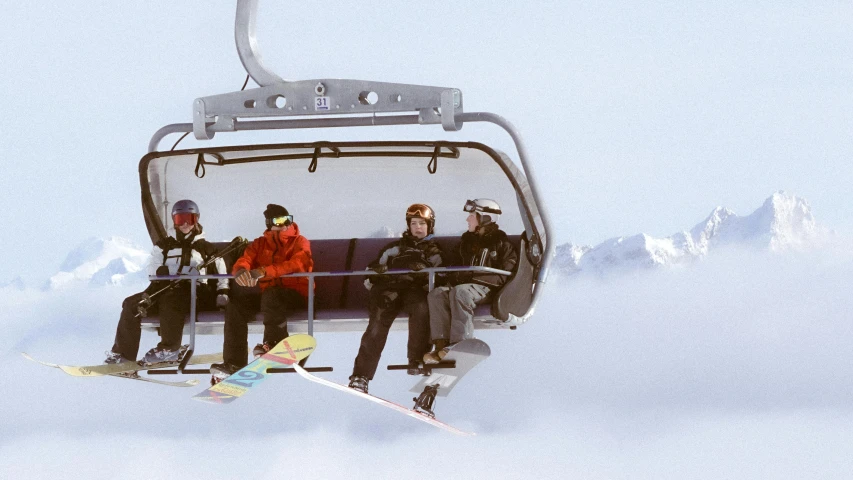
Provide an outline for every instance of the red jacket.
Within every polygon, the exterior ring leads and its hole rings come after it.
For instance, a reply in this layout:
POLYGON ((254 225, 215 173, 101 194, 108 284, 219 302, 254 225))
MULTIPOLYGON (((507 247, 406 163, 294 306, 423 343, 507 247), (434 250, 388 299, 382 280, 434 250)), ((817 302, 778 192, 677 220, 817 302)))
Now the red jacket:
POLYGON ((266 230, 262 237, 255 239, 245 250, 243 254, 235 263, 232 270, 232 275, 242 269, 250 270, 261 267, 265 268, 265 276, 258 280, 261 291, 273 285, 294 289, 306 298, 308 294, 308 278, 304 277, 279 278, 280 275, 299 272, 313 272, 313 261, 309 241, 299 233, 299 227, 294 223, 287 228, 279 231, 266 230))

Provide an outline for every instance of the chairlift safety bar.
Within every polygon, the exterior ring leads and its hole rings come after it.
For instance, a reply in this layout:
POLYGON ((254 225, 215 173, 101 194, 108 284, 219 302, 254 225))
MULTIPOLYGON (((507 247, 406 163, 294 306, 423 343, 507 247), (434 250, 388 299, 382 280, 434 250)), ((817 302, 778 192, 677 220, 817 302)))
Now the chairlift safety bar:
MULTIPOLYGON (((279 278, 296 277, 308 277, 308 297, 307 301, 308 319, 308 334, 313 336, 314 310, 314 277, 350 276, 361 276, 378 275, 373 270, 358 270, 356 271, 319 272, 300 272, 283 275, 279 278)), ((396 269, 388 270, 382 274, 428 273, 428 287, 431 292, 434 287, 436 273, 462 272, 467 271, 492 273, 510 276, 512 272, 489 267, 475 266, 452 266, 450 267, 431 267, 416 271, 412 270, 396 269)), ((181 373, 193 354, 195 347, 197 312, 196 306, 197 294, 197 281, 190 281, 190 329, 189 333, 190 339, 189 347, 178 369, 181 373)), ((234 275, 220 274, 200 275, 196 273, 182 275, 150 275, 148 280, 198 280, 234 278, 234 275)))

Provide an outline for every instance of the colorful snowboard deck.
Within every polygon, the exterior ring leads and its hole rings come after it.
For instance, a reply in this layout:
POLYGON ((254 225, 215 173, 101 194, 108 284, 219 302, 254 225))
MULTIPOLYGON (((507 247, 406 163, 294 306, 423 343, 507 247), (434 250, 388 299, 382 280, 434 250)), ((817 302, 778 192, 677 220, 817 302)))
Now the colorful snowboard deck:
POLYGON ((310 335, 300 334, 288 337, 281 341, 268 352, 220 382, 195 395, 194 399, 210 403, 221 404, 231 403, 254 387, 271 374, 266 373, 268 368, 298 366, 298 362, 311 354, 316 347, 316 340, 310 335))

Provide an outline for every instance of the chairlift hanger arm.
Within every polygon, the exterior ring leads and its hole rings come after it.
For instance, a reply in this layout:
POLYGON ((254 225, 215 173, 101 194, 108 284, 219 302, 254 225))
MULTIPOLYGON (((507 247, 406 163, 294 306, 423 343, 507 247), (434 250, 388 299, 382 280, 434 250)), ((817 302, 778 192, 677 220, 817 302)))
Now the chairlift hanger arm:
POLYGON ((454 88, 434 87, 355 80, 328 79, 324 80, 287 81, 263 66, 256 37, 258 0, 238 0, 235 21, 235 42, 240 60, 248 74, 261 87, 248 90, 199 98, 195 100, 193 107, 193 129, 195 137, 200 140, 211 139, 218 131, 235 131, 238 118, 287 117, 311 115, 339 115, 418 112, 420 124, 441 123, 447 131, 457 131, 463 126, 455 117, 463 112, 461 91, 454 88))
POLYGON ((193 129, 195 137, 200 140, 211 139, 216 132, 236 131, 236 123, 239 119, 320 116, 342 116, 417 113, 419 124, 442 124, 445 130, 454 131, 461 129, 462 124, 457 117, 463 113, 462 94, 459 89, 371 81, 338 79, 323 79, 277 83, 253 89, 198 98, 193 104, 193 129))

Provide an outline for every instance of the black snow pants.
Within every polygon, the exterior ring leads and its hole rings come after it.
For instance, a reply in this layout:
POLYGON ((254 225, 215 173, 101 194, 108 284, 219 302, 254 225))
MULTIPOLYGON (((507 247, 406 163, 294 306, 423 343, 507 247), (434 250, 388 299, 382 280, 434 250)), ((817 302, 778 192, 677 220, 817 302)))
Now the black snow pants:
MULTIPOLYGON (((161 340, 158 347, 174 350, 180 348, 185 320, 190 310, 190 290, 189 285, 182 285, 157 296, 154 305, 147 309, 148 316, 159 315, 161 340)), ((121 354, 124 359, 129 360, 137 359, 140 342, 142 317, 137 317, 137 305, 147 291, 154 289, 150 288, 146 291, 132 295, 123 301, 121 314, 112 351, 121 354)), ((199 310, 207 310, 215 308, 215 294, 203 284, 197 288, 197 306, 199 310)))
POLYGON ((393 291, 374 286, 369 292, 369 322, 366 330, 362 337, 358 354, 354 362, 353 376, 361 376, 372 380, 378 365, 391 326, 394 320, 402 310, 409 314, 408 331, 407 358, 411 361, 420 361, 425 353, 430 350, 429 333, 429 316, 427 298, 427 292, 420 288, 413 288, 400 291, 393 291))
POLYGON ((243 287, 235 285, 231 290, 231 297, 226 309, 225 316, 223 354, 224 362, 240 367, 247 365, 248 349, 248 323, 253 321, 257 312, 263 312, 264 333, 263 342, 274 345, 288 336, 287 323, 287 316, 297 309, 304 308, 307 304, 306 300, 297 290, 275 286, 268 287, 262 293, 258 287, 243 287))

